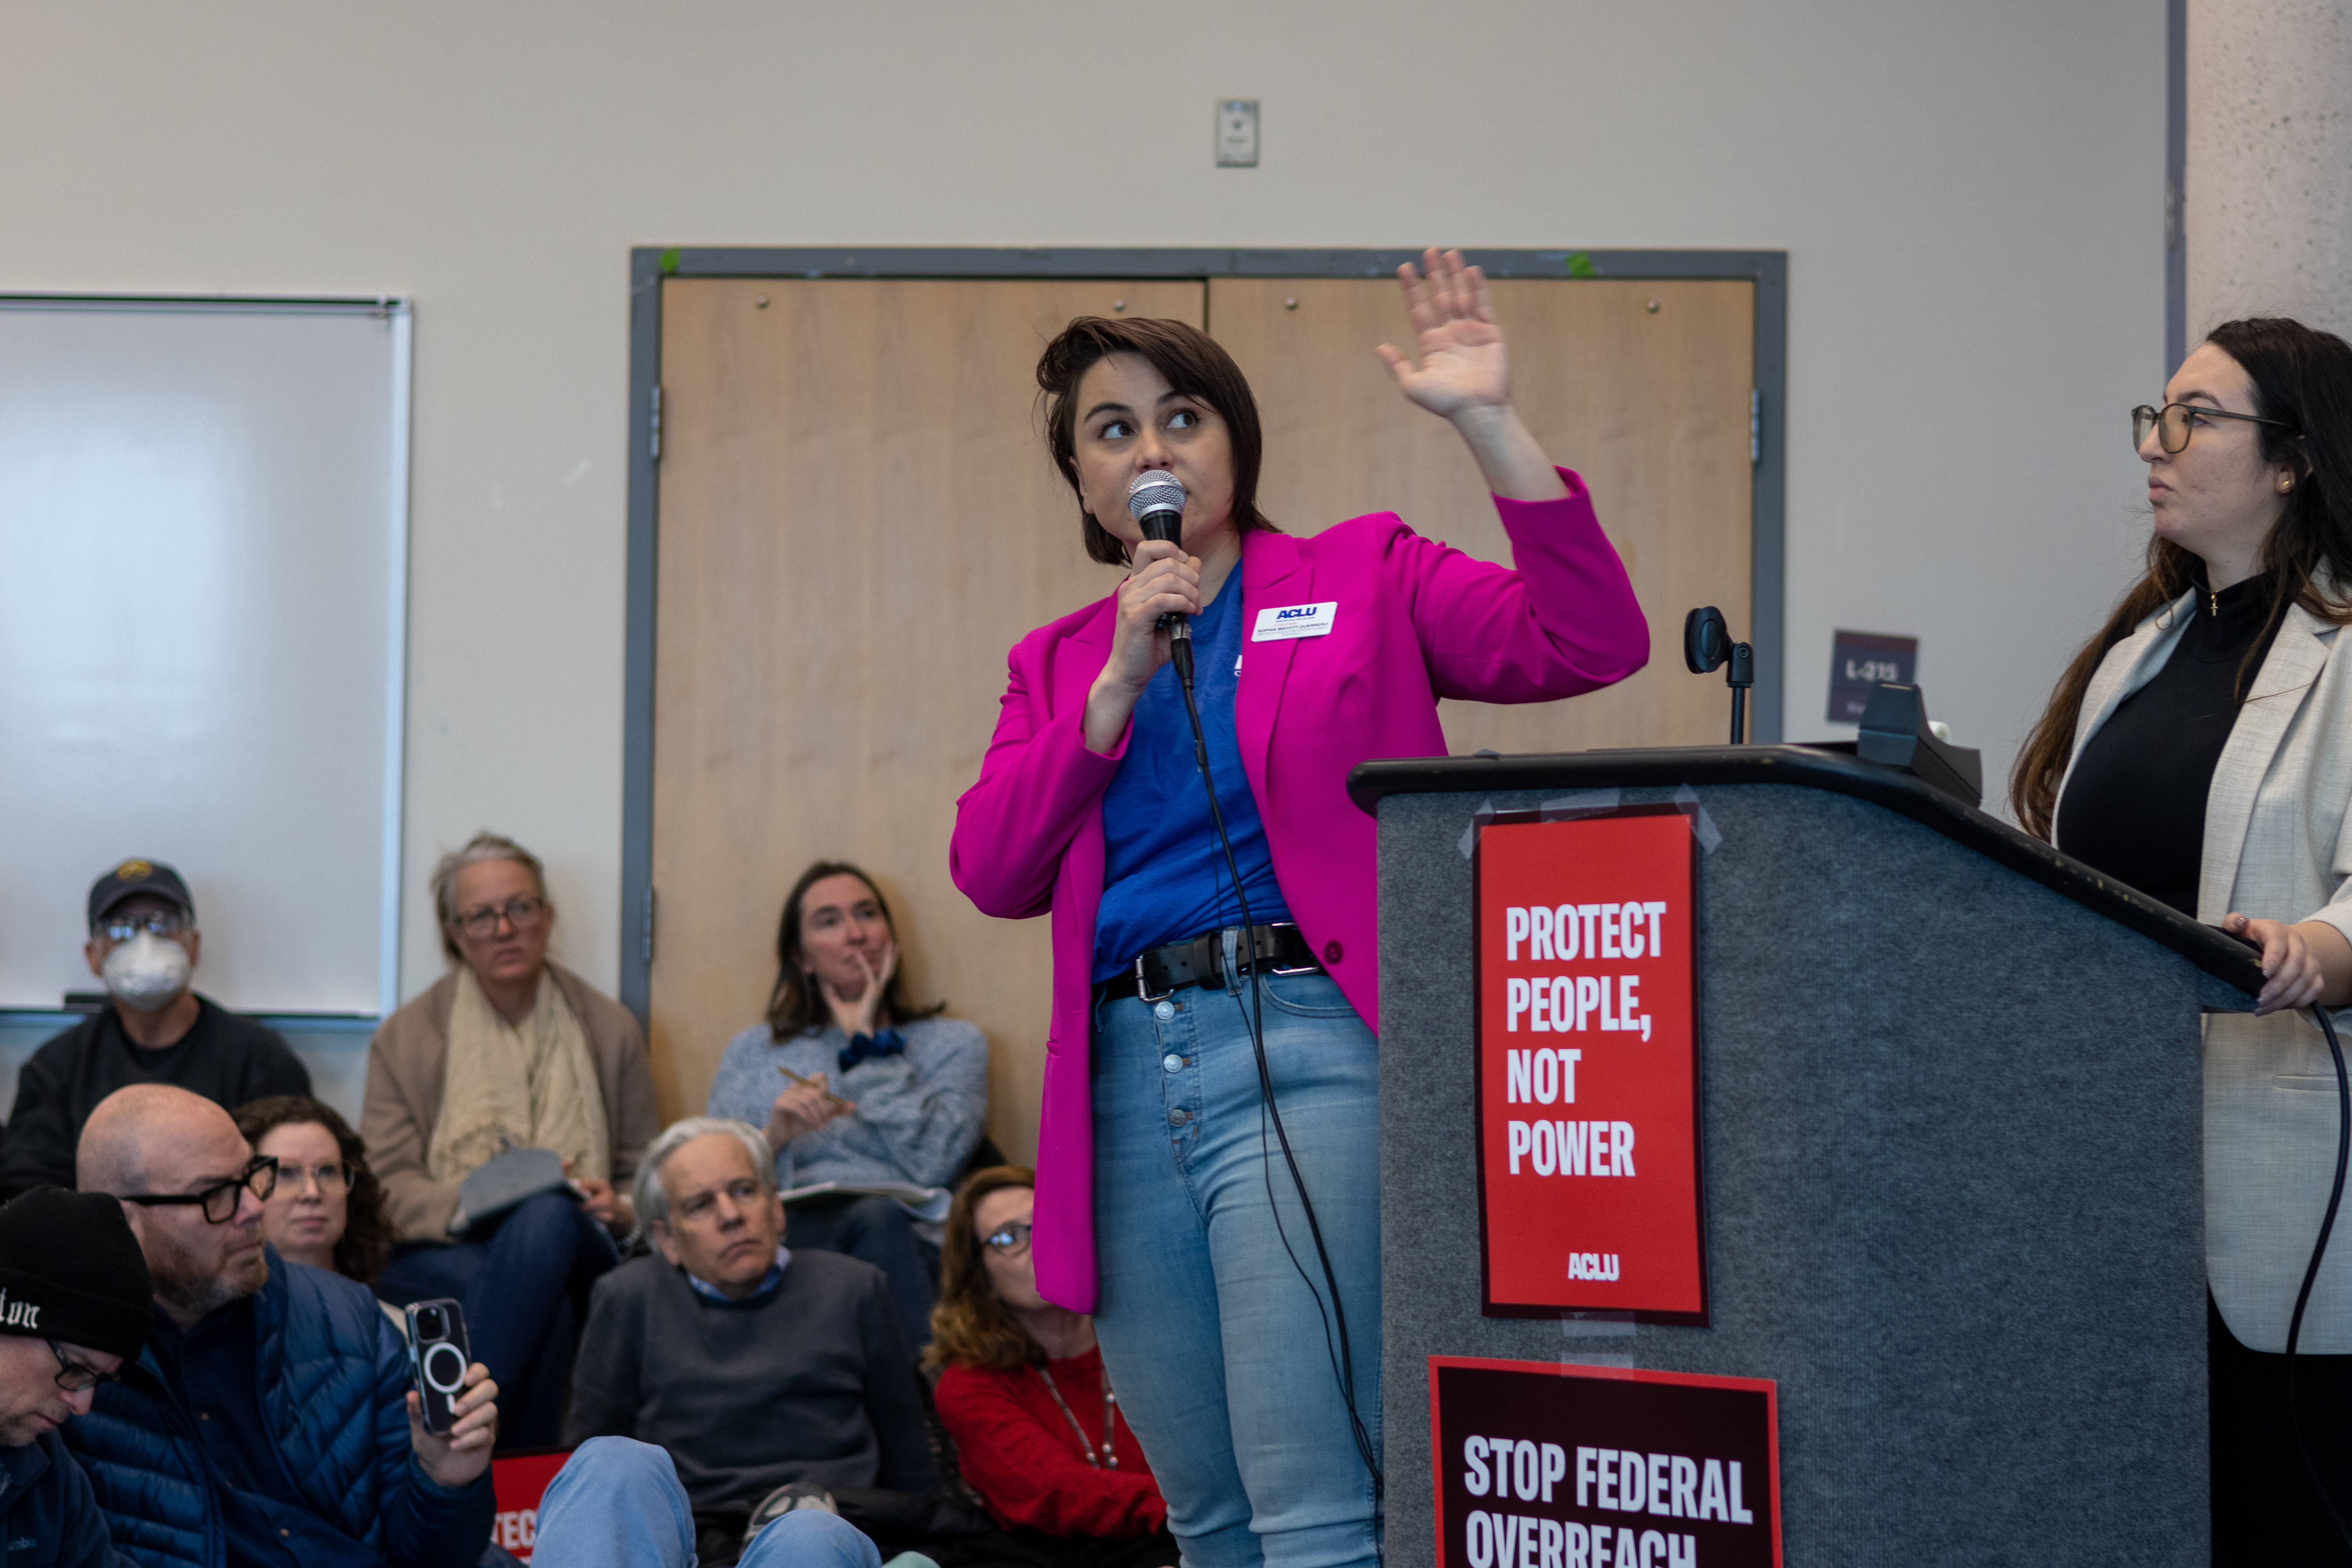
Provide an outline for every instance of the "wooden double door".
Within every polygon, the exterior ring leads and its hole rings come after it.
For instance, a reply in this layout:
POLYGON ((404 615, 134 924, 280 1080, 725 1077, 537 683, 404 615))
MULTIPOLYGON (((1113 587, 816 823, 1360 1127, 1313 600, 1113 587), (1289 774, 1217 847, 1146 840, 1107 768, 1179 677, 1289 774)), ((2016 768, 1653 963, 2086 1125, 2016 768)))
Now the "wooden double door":
MULTIPOLYGON (((1260 506, 1285 531, 1306 535, 1355 514, 1394 510, 1420 531, 1499 563, 1509 550, 1474 463, 1447 426, 1403 402, 1372 349, 1412 342, 1393 282, 1381 279, 1042 280, 671 279, 662 283, 662 409, 651 862, 660 919, 650 974, 651 1040, 665 1116, 699 1112, 727 1039, 759 1020, 776 974, 777 921, 789 885, 814 859, 847 859, 872 873, 896 913, 911 994, 982 1025, 992 1043, 991 1132, 1012 1158, 1033 1159, 1049 1006, 1048 923, 983 918, 951 886, 947 859, 956 797, 975 780, 1004 687, 1006 650, 1028 630, 1112 591, 1120 573, 1085 557, 1075 500, 1045 453, 1034 365, 1044 343, 1077 314, 1168 316, 1202 326, 1228 348, 1251 380, 1266 433, 1260 506)), ((1756 286, 1744 280, 1496 281, 1521 414, 1557 461, 1581 471, 1651 621, 1651 666, 1617 688, 1563 702, 1514 708, 1446 702, 1443 719, 1452 750, 1549 751, 1701 742, 1721 738, 1724 693, 1682 670, 1677 640, 1688 607, 1716 603, 1741 627, 1751 625, 1749 412, 1756 286)))

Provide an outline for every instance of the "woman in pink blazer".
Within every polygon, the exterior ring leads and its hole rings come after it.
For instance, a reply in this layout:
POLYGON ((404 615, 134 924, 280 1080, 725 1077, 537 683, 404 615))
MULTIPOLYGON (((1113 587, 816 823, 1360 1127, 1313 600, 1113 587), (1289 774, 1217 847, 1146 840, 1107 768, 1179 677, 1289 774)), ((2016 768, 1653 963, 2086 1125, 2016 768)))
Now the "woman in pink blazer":
POLYGON ((1366 758, 1444 753, 1437 698, 1542 701, 1620 681, 1647 660, 1647 627, 1626 575, 1574 473, 1553 468, 1510 405, 1505 345, 1479 269, 1431 250, 1423 275, 1399 268, 1420 357, 1379 349, 1406 397, 1454 425, 1481 467, 1515 550, 1511 571, 1419 537, 1391 513, 1356 518, 1304 539, 1277 532, 1255 503, 1262 443, 1255 405, 1239 368, 1211 338, 1177 321, 1080 318, 1049 346, 1039 366, 1053 454, 1079 498, 1089 553, 1133 568, 1116 595, 1034 631, 1013 649, 1002 715, 977 784, 961 798, 950 857, 958 886, 992 916, 1053 915, 1054 987, 1034 1218, 1036 1279, 1047 1299, 1095 1317, 1109 1379, 1160 1479, 1188 1566, 1375 1563, 1379 1539, 1378 958, 1374 825, 1345 797, 1347 772, 1366 758), (1197 702, 1225 838, 1213 818, 1160 617, 1191 616, 1197 702), (1125 505, 1130 483, 1155 469, 1181 481, 1185 498, 1179 542, 1145 541, 1125 505), (1279 1124, 1263 1099, 1255 1024, 1279 1124))

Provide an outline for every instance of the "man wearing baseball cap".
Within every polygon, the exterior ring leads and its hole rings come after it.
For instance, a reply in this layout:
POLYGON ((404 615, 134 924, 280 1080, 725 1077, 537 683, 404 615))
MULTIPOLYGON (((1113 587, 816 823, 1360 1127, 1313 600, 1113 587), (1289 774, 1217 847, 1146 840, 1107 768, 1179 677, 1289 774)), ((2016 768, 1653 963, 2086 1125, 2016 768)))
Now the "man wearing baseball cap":
POLYGON ((0 1554, 11 1567, 114 1568, 126 1561, 115 1552, 88 1478, 57 1435, 68 1417, 89 1414, 96 1388, 142 1352, 152 1314, 151 1278, 141 1248, 117 1199, 44 1186, 0 1208, 0 1554))
POLYGON ((77 1140, 90 1112, 107 1095, 131 1083, 168 1083, 209 1099, 229 1110, 261 1097, 310 1094, 309 1073, 279 1035, 193 992, 190 982, 203 946, 191 895, 178 871, 163 862, 136 858, 121 861, 95 883, 89 895, 86 961, 109 992, 108 1005, 43 1045, 20 1071, 16 1102, 0 1140, 0 1201, 40 1184, 73 1187, 77 1140))

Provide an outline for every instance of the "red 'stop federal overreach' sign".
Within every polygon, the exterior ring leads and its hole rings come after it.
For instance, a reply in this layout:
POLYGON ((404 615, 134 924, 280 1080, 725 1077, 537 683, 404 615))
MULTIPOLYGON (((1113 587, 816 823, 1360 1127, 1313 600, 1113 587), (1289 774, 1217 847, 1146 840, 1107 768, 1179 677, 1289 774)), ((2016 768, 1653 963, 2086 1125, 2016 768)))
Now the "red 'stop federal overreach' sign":
POLYGON ((1432 1356, 1430 1380, 1438 1568, 1780 1568, 1776 1385, 1769 1380, 1432 1356))
POLYGON ((1632 1311, 1650 1320, 1704 1323, 1706 1310, 1697 1135, 1694 867, 1689 820, 1671 809, 1558 822, 1490 823, 1480 831, 1476 863, 1478 1098, 1485 1305, 1489 1315, 1530 1315, 1567 1310, 1632 1311))

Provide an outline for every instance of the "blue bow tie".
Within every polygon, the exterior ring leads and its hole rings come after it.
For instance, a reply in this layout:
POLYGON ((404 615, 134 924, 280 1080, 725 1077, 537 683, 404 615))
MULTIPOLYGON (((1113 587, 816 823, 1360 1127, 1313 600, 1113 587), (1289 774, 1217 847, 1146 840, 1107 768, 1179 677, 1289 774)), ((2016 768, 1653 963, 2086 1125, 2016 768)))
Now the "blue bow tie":
POLYGON ((847 1045, 838 1052, 839 1068, 845 1073, 869 1058, 882 1058, 904 1054, 905 1041, 898 1030, 887 1027, 873 1035, 859 1034, 853 1037, 847 1045))

